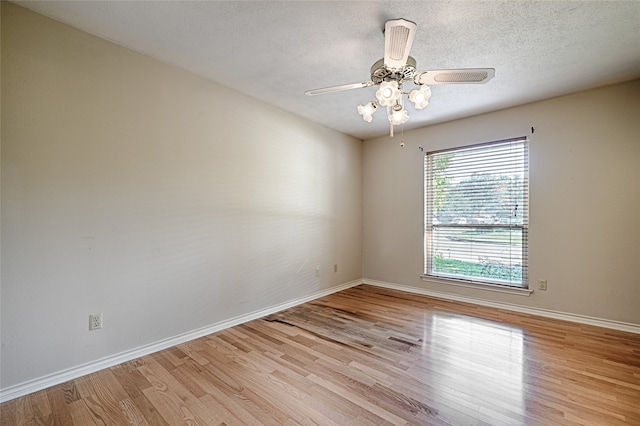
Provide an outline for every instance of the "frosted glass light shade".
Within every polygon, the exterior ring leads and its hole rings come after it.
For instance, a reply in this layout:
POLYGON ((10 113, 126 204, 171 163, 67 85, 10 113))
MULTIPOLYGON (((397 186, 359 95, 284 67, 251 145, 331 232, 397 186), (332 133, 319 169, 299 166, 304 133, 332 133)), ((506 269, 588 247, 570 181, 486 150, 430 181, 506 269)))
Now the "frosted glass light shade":
POLYGON ((372 114, 377 110, 377 106, 374 102, 370 102, 365 105, 360 105, 357 107, 358 111, 358 113, 362 116, 364 121, 369 122, 373 121, 372 120, 372 114))
POLYGON ((422 109, 426 107, 431 96, 431 90, 429 86, 424 85, 418 90, 415 89, 410 92, 408 97, 411 102, 413 102, 416 109, 422 109))
POLYGON ((399 125, 405 123, 409 118, 407 111, 398 105, 398 109, 394 108, 390 113, 388 117, 389 120, 391 124, 395 125, 399 125))
POLYGON ((385 81, 380 84, 379 88, 376 92, 376 98, 378 99, 378 103, 383 106, 391 106, 395 104, 402 95, 397 81, 385 81))

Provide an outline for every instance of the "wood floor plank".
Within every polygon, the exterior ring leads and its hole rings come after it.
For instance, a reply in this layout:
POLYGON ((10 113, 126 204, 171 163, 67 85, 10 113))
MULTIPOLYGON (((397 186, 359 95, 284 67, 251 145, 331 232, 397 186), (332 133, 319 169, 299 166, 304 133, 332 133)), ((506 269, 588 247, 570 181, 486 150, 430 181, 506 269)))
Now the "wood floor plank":
POLYGON ((126 424, 130 425, 141 426, 145 426, 149 425, 149 424, 143 414, 135 403, 130 399, 128 398, 120 401, 120 406, 127 420, 126 424))
POLYGON ((383 425, 576 425, 620 426, 640 425, 640 335, 361 285, 107 369, 0 405, 1 426, 34 424, 73 425, 109 424, 158 425, 383 425))
MULTIPOLYGON (((58 425, 73 424, 73 421, 60 385, 44 390, 48 397, 51 410, 51 414, 48 420, 44 421, 45 424, 54 424, 58 425)), ((40 422, 42 419, 35 418, 36 422, 40 422)))
POLYGON ((136 408, 138 409, 149 425, 154 426, 164 426, 169 425, 159 411, 155 408, 151 402, 143 392, 151 388, 149 387, 145 387, 140 395, 131 399, 136 408))
MULTIPOLYGON (((222 422, 216 412, 207 409, 200 401, 197 396, 193 394, 184 386, 180 382, 174 375, 172 370, 167 370, 158 362, 154 358, 145 364, 145 366, 140 368, 141 373, 149 380, 156 392, 152 393, 153 397, 162 396, 167 401, 173 404, 177 407, 185 414, 184 418, 196 424, 218 424, 222 422)), ((161 409, 154 403, 159 412, 161 409)), ((148 398, 150 394, 146 394, 148 398)))
POLYGON ((40 392, 34 394, 28 395, 20 400, 18 402, 16 414, 19 422, 27 423, 33 421, 35 422, 39 419, 45 419, 50 417, 52 413, 48 392, 40 392))
POLYGON ((103 421, 98 419, 93 415, 91 411, 87 406, 84 400, 81 399, 67 404, 74 424, 80 424, 89 426, 92 425, 104 425, 103 421))
POLYGON ((17 399, 15 399, 4 403, 0 405, 0 425, 7 425, 24 424, 28 424, 20 419, 17 414, 17 410, 18 404, 22 403, 25 397, 17 399))

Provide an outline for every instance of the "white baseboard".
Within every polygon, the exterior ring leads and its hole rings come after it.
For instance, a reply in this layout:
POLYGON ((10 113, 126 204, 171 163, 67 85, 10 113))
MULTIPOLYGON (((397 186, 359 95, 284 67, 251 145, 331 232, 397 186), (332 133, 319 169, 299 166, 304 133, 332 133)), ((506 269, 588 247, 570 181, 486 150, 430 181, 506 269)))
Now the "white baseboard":
POLYGON ((362 283, 374 286, 418 294, 439 298, 485 306, 533 315, 562 320, 583 324, 607 328, 615 330, 640 334, 640 324, 636 324, 586 316, 538 308, 534 308, 518 305, 487 300, 435 291, 409 286, 367 279, 363 279, 362 283))
POLYGON ((129 350, 67 369, 5 388, 0 390, 0 402, 4 402, 92 373, 156 352, 229 328, 309 301, 362 284, 362 280, 357 280, 339 285, 271 307, 236 317, 205 327, 191 331, 169 338, 129 350))

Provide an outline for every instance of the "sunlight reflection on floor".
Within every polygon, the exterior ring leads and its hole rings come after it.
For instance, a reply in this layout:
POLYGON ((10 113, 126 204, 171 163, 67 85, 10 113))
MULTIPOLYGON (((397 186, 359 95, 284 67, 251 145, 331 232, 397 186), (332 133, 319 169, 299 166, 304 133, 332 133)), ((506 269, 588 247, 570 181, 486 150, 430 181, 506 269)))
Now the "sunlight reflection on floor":
POLYGON ((519 328, 472 317, 434 314, 431 321, 431 345, 423 349, 431 354, 429 358, 433 364, 430 368, 434 377, 434 385, 440 394, 455 398, 462 404, 475 411, 485 413, 494 419, 502 417, 506 425, 525 414, 524 382, 523 369, 523 334, 519 328))

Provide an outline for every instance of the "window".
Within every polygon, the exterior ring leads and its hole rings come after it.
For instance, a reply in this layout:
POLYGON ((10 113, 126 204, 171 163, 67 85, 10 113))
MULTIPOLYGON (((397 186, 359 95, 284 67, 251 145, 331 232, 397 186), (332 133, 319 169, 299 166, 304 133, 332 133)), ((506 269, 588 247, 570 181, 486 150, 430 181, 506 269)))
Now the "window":
POLYGON ((525 137, 447 150, 426 153, 425 159, 425 274, 429 276, 455 279, 481 283, 523 288, 528 288, 527 262, 528 206, 528 140, 525 137))

